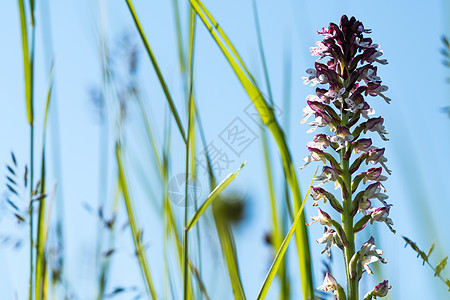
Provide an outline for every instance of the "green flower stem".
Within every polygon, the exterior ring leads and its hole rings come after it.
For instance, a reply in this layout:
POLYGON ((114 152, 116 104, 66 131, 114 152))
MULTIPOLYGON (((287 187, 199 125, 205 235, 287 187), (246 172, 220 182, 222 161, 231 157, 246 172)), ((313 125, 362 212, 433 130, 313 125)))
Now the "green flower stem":
MULTIPOLYGON (((344 148, 340 150, 340 157, 343 174, 342 175, 344 186, 342 186, 343 204, 343 212, 341 215, 342 221, 342 225, 347 242, 347 244, 344 248, 344 255, 347 286, 347 300, 358 300, 358 280, 354 279, 352 280, 349 268, 351 259, 355 252, 352 209, 352 195, 351 184, 352 182, 349 164, 349 160, 344 158, 345 154, 351 146, 351 142, 347 142, 344 148), (347 192, 343 192, 346 187, 347 192)), ((346 125, 348 121, 348 117, 347 114, 342 114, 342 124, 346 125)))

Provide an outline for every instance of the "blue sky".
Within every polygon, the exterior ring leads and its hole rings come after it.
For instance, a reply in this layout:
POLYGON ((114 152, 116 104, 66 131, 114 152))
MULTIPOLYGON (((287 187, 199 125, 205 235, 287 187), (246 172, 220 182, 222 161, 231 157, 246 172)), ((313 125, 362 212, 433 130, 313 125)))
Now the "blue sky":
MULTIPOLYGON (((281 114, 290 116, 290 147, 296 167, 302 166, 302 158, 308 155, 305 145, 313 136, 306 134, 307 126, 299 124, 306 98, 314 89, 303 85, 301 78, 316 59, 309 54, 309 49, 319 37, 314 33, 331 22, 338 22, 341 14, 354 15, 373 31, 371 38, 383 48, 390 65, 378 67, 380 75, 389 89, 387 95, 393 100, 389 106, 380 98, 370 98, 371 104, 384 119, 390 140, 386 143, 374 138, 375 145, 385 146, 388 165, 393 172, 386 184, 392 207, 391 215, 398 233, 394 237, 383 224, 376 226, 379 243, 388 261, 381 269, 392 286, 392 299, 441 299, 448 294, 443 284, 434 278, 431 269, 422 266, 411 249, 405 247, 400 235, 405 235, 416 241, 425 250, 436 240, 435 264, 449 253, 450 243, 446 230, 449 224, 446 216, 449 212, 448 153, 450 149, 449 117, 441 112, 442 107, 449 105, 449 85, 444 82, 449 72, 441 65, 441 34, 450 31, 445 1, 384 1, 372 2, 350 1, 258 1, 258 7, 266 56, 275 103, 282 108, 283 79, 283 56, 287 47, 291 49, 292 86, 290 109, 281 114)), ((99 140, 100 130, 89 97, 89 88, 102 83, 98 55, 99 2, 95 1, 48 1, 38 2, 36 96, 37 128, 41 128, 47 82, 51 46, 55 62, 55 91, 49 130, 49 182, 58 182, 59 195, 64 201, 68 280, 83 300, 95 294, 90 256, 95 237, 96 219, 83 208, 85 201, 95 207, 99 196, 99 182, 104 178, 108 184, 106 195, 111 200, 114 196, 114 132, 110 129, 108 141, 99 140), (102 143, 108 151, 104 156, 109 166, 109 174, 99 174, 99 153, 102 143), (61 155, 60 172, 56 163, 59 146, 61 155), (48 2, 50 17, 44 11, 48 2), (50 26, 51 36, 45 26, 50 26)), ((195 58, 196 97, 208 141, 222 148, 234 161, 224 173, 236 170, 244 160, 248 162, 230 188, 249 195, 249 209, 247 223, 236 231, 237 246, 245 290, 249 298, 255 297, 270 265, 270 251, 263 243, 263 234, 270 229, 270 213, 266 195, 263 160, 258 127, 245 112, 250 101, 222 54, 203 25, 198 22, 195 58), (257 139, 238 155, 230 151, 220 137, 221 132, 238 117, 256 134, 257 139)), ((9 152, 14 151, 22 165, 28 161, 28 137, 23 90, 23 76, 18 8, 16 3, 5 1, 0 4, 0 35, 5 44, 0 49, 0 139, 0 161, 2 165, 9 163, 9 152)), ((126 127, 131 178, 137 178, 132 185, 140 221, 149 234, 149 257, 162 257, 162 232, 161 219, 154 203, 144 196, 148 188, 157 196, 160 188, 156 180, 137 107, 131 105, 126 127)), ((133 3, 186 126, 182 81, 179 73, 173 12, 171 2, 137 1, 133 3)), ((252 72, 264 88, 263 75, 257 46, 251 1, 205 1, 206 5, 237 48, 252 72)), ((139 82, 147 101, 145 107, 151 112, 161 146, 167 106, 150 63, 141 46, 139 82)), ((17 289, 24 300, 27 279, 26 270, 26 246, 18 253, 6 247, 0 249, 0 262, 5 266, 0 287, 10 298, 17 289)), ((139 271, 133 258, 129 233, 125 231, 118 236, 119 254, 113 262, 111 291, 115 285, 141 285, 139 271)), ((124 1, 114 1, 107 4, 107 35, 112 46, 126 31, 141 45, 124 1)), ((205 282, 215 294, 214 299, 227 299, 231 296, 225 269, 204 263, 205 282)), ((172 175, 184 172, 184 147, 172 123, 172 175)), ((321 283, 320 275, 322 246, 314 242, 322 233, 321 225, 310 226, 311 248, 314 256, 317 284, 321 283)), ((202 250, 207 260, 219 257, 218 241, 206 231, 202 250)), ((20 232, 2 212, 2 233, 12 232, 26 239, 26 231, 20 232)), ((315 165, 298 172, 303 193, 311 178, 315 165)), ((164 264, 159 260, 149 262, 153 272, 160 275, 164 264)), ((158 294, 163 295, 163 276, 155 276, 158 294)), ((183 18, 186 22, 187 1, 180 1, 183 18)), ((293 273, 293 292, 298 293, 297 274, 293 273)), ((334 249, 336 269, 340 267, 340 254, 334 249)), ((310 204, 306 206, 307 216, 316 213, 310 204)), ((281 168, 277 165, 275 178, 281 178, 281 168)), ((273 143, 272 156, 277 162, 277 151, 273 143)), ((295 257, 290 255, 291 266, 296 267, 295 257)), ((43 141, 37 137, 37 150, 43 141)), ((208 221, 199 224, 208 229, 208 221)))

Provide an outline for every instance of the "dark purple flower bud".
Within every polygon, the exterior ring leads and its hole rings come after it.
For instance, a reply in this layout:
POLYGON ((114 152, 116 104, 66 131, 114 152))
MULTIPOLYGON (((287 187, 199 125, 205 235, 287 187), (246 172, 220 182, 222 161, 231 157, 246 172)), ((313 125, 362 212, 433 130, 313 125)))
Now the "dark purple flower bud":
POLYGON ((379 118, 372 118, 370 119, 364 123, 362 124, 365 124, 364 132, 365 134, 368 130, 373 132, 376 131, 380 136, 383 140, 388 140, 385 135, 386 134, 390 133, 386 131, 384 126, 382 125, 384 121, 385 120, 381 117, 377 117, 379 118))
POLYGON ((392 287, 388 285, 388 280, 384 280, 383 282, 376 285, 372 291, 372 295, 374 298, 379 297, 384 297, 386 296, 388 292, 392 287))
POLYGON ((388 86, 384 85, 381 85, 381 83, 368 83, 367 86, 367 88, 365 92, 366 95, 375 96, 379 95, 380 96, 389 104, 391 100, 390 98, 386 97, 383 93, 388 90, 388 86))
POLYGON ((328 103, 329 103, 329 102, 331 98, 332 97, 327 97, 325 94, 329 91, 326 89, 320 88, 316 88, 316 94, 323 102, 328 103))
POLYGON ((315 65, 316 71, 316 75, 319 79, 322 75, 326 77, 324 78, 322 78, 322 83, 333 83, 337 82, 337 73, 332 70, 329 69, 327 65, 316 62, 315 65))
POLYGON ((362 138, 364 139, 360 139, 354 142, 353 143, 353 148, 356 154, 362 152, 360 151, 367 152, 374 148, 370 145, 372 145, 372 140, 369 138, 362 138))
POLYGON ((312 110, 316 112, 320 111, 324 111, 326 105, 321 103, 322 102, 312 101, 307 101, 307 103, 312 110))
POLYGON ((373 118, 369 119, 366 123, 366 130, 371 130, 383 124, 384 120, 382 117, 377 117, 379 118, 373 118))
POLYGON ((359 203, 358 207, 358 211, 363 213, 365 214, 367 210, 371 208, 371 202, 370 200, 366 198, 362 198, 359 203))
POLYGON ((324 158, 324 153, 323 151, 316 148, 313 148, 309 147, 308 150, 313 158, 318 161, 319 160, 323 160, 324 158))
POLYGON ((360 78, 358 80, 363 80, 367 84, 374 83, 372 84, 377 84, 381 83, 381 79, 377 74, 377 67, 372 65, 364 65, 366 66, 357 69, 357 73, 358 71, 360 75, 360 78))
POLYGON ((323 119, 323 121, 327 123, 331 123, 332 122, 332 118, 324 111, 319 110, 317 111, 316 112, 316 117, 320 117, 319 116, 323 119))
MULTIPOLYGON (((322 134, 316 134, 313 139, 313 141, 318 143, 322 143, 326 144, 327 142, 329 143, 327 136, 328 135, 322 134)), ((325 145, 324 147, 326 148, 325 145)))
POLYGON ((336 24, 332 23, 330 23, 328 30, 328 34, 333 38, 335 39, 338 44, 342 45, 344 41, 344 37, 342 32, 336 24))
POLYGON ((385 150, 385 148, 380 148, 382 149, 373 149, 369 150, 367 160, 367 162, 372 162, 370 163, 375 164, 383 157, 385 150))
POLYGON ((372 44, 372 39, 370 38, 362 38, 356 37, 355 40, 355 45, 356 45, 360 48, 364 50, 365 49, 369 48, 372 44))
POLYGON ((387 180, 387 177, 382 175, 381 176, 382 168, 383 167, 378 167, 380 168, 371 168, 365 172, 365 176, 363 182, 364 183, 368 182, 367 181, 371 182, 375 181, 379 181, 378 182, 387 180))
POLYGON ((361 110, 362 109, 363 109, 366 104, 365 100, 364 102, 364 98, 358 91, 354 91, 349 98, 353 100, 356 104, 362 104, 361 110))
POLYGON ((375 194, 379 192, 382 188, 386 193, 386 191, 383 186, 380 182, 377 182, 372 184, 367 187, 364 193, 364 196, 368 198, 373 198, 375 194))
POLYGON ((379 57, 383 55, 383 51, 379 51, 374 48, 368 48, 363 52, 363 56, 361 60, 361 63, 364 63, 366 61, 370 63, 375 62, 373 61, 380 63, 384 65, 388 63, 386 59, 379 59, 379 57))
POLYGON ((372 218, 371 223, 372 225, 374 221, 383 221, 388 217, 390 209, 390 207, 380 207, 382 208, 377 208, 372 212, 371 216, 372 218))
POLYGON ((327 60, 327 63, 326 63, 329 69, 332 70, 337 73, 340 71, 340 67, 341 65, 338 59, 335 59, 335 57, 338 58, 342 57, 342 53, 340 52, 336 52, 334 48, 330 48, 331 52, 330 55, 333 56, 333 57, 327 60))
POLYGON ((340 25, 339 25, 343 32, 346 32, 348 30, 349 22, 348 17, 345 15, 343 15, 340 20, 340 25))
POLYGON ((339 126, 336 131, 336 136, 338 136, 345 140, 350 141, 353 139, 349 130, 347 127, 339 126))
POLYGON ((367 61, 369 62, 373 62, 373 60, 371 60, 371 58, 377 51, 376 49, 370 48, 365 50, 364 51, 362 55, 361 62, 362 63, 363 63, 367 61))

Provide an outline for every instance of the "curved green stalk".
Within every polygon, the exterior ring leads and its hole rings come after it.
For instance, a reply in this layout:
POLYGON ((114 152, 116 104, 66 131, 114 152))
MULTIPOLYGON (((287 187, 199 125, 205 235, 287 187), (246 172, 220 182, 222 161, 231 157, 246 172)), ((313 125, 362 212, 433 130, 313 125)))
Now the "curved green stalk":
MULTIPOLYGON (((294 197, 294 209, 297 213, 302 202, 297 178, 289 149, 286 142, 284 133, 276 119, 272 109, 267 103, 260 91, 254 82, 252 75, 250 74, 235 50, 229 46, 230 50, 225 46, 224 41, 227 45, 231 44, 225 34, 219 28, 217 22, 213 19, 199 0, 190 0, 191 5, 195 10, 221 50, 255 106, 263 122, 270 130, 279 148, 285 174, 294 197)), ((310 256, 309 243, 308 236, 305 224, 305 218, 302 213, 301 220, 298 224, 298 230, 295 230, 299 263, 304 299, 314 299, 314 293, 312 271, 312 264, 310 256)))
POLYGON ((148 55, 150 59, 159 81, 167 100, 172 114, 177 124, 180 133, 182 137, 184 142, 187 143, 187 138, 180 118, 174 103, 171 96, 168 88, 161 71, 159 68, 157 61, 155 57, 141 25, 133 6, 131 0, 126 0, 129 10, 132 16, 137 29, 138 29, 141 38, 143 42, 148 55))
MULTIPOLYGON (((313 178, 309 187, 307 194, 304 199, 300 208, 297 213, 292 225, 288 233, 284 239, 271 266, 263 284, 257 297, 257 300, 261 300, 265 298, 273 280, 278 270, 282 264, 283 259, 285 254, 291 238, 295 231, 298 227, 297 225, 301 220, 301 216, 303 213, 304 206, 308 197, 309 192, 314 181, 313 178)), ((314 178, 317 172, 317 168, 313 177, 314 178)))

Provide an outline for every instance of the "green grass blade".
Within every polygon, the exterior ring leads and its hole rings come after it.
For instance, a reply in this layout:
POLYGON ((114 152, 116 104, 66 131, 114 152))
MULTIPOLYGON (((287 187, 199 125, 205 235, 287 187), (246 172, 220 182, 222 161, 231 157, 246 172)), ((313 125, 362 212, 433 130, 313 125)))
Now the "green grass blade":
MULTIPOLYGON (((192 101, 192 97, 191 93, 192 87, 192 80, 190 79, 189 89, 188 93, 188 130, 186 147, 185 168, 185 186, 184 225, 186 228, 188 221, 188 210, 189 184, 188 184, 190 176, 189 169, 191 141, 191 138, 194 133, 193 113, 194 109, 192 101)), ((183 250, 183 279, 184 295, 183 299, 187 300, 191 299, 191 295, 189 294, 190 288, 190 279, 188 267, 189 253, 189 231, 184 231, 183 239, 184 243, 183 250)))
MULTIPOLYGON (((190 177, 196 174, 190 174, 190 165, 192 171, 195 172, 195 109, 193 93, 193 79, 194 52, 195 30, 196 24, 195 13, 191 11, 190 17, 189 46, 189 53, 187 85, 186 90, 188 113, 188 128, 186 150, 186 166, 185 173, 186 177, 185 192, 185 205, 184 226, 186 227, 188 223, 188 198, 189 186, 188 182, 190 177)), ((189 232, 184 230, 184 245, 183 249, 184 255, 183 259, 184 263, 183 269, 184 275, 184 299, 187 300, 191 298, 190 294, 187 293, 190 291, 191 283, 188 267, 189 257, 189 249, 188 245, 189 239, 189 232)), ((195 176, 193 180, 195 185, 195 176)))
POLYGON ((259 19, 257 7, 256 0, 253 0, 253 7, 255 22, 257 34, 258 42, 258 47, 260 54, 260 56, 262 63, 264 73, 264 77, 266 82, 267 89, 270 103, 273 107, 273 96, 272 92, 269 78, 269 74, 266 62, 264 50, 263 46, 262 37, 259 19))
MULTIPOLYGON (((253 78, 239 57, 236 51, 228 49, 224 43, 230 43, 228 39, 223 32, 217 29, 217 22, 213 19, 208 17, 209 13, 199 0, 190 0, 191 5, 195 10, 221 50, 255 106, 263 122, 270 130, 279 148, 285 174, 294 197, 294 210, 298 211, 302 201, 297 178, 289 149, 286 142, 284 133, 276 119, 273 110, 268 104, 260 91, 254 82, 253 78)), ((308 235, 305 224, 305 216, 302 214, 298 223, 298 229, 295 231, 303 293, 305 299, 314 299, 314 292, 312 270, 312 265, 310 257, 310 253, 308 235)))
POLYGON ((148 55, 150 59, 159 81, 164 93, 169 105, 172 114, 177 124, 180 133, 182 137, 184 142, 187 143, 187 139, 185 133, 182 123, 170 93, 159 66, 148 41, 139 20, 131 0, 126 0, 129 10, 132 16, 137 29, 138 29, 141 38, 143 42, 148 55))
POLYGON ((187 231, 189 231, 196 224, 200 217, 205 211, 209 206, 219 195, 234 179, 240 171, 245 164, 244 162, 237 171, 233 173, 230 173, 220 184, 216 186, 212 192, 209 195, 205 201, 200 207, 194 215, 185 229, 187 231))
MULTIPOLYGON (((168 186, 169 151, 170 149, 170 129, 166 129, 162 161, 162 169, 163 171, 161 175, 163 179, 164 184, 166 193, 164 197, 164 218, 166 223, 166 227, 165 236, 167 238, 169 234, 173 234, 175 242, 175 248, 177 252, 177 257, 180 267, 181 271, 183 267, 183 255, 182 242, 178 230, 177 232, 178 227, 176 223, 174 215, 169 199, 168 192, 167 194, 168 186)), ((196 281, 201 291, 206 299, 210 299, 205 286, 197 269, 190 259, 188 261, 190 270, 196 281)), ((170 123, 166 124, 166 128, 170 128, 170 123)), ((170 268, 166 269, 170 271, 170 268)))
MULTIPOLYGON (((231 229, 228 224, 224 223, 218 215, 215 212, 214 202, 212 202, 213 213, 215 225, 217 230, 222 251, 228 270, 230 281, 233 289, 234 299, 245 299, 245 295, 239 273, 238 263, 235 244, 231 229)), ((204 132, 201 122, 200 116, 197 111, 197 119, 204 149, 205 149, 205 155, 207 163, 209 180, 211 188, 216 186, 216 182, 207 146, 206 138, 204 132)))
MULTIPOLYGON (((275 197, 273 180, 272 177, 272 170, 270 156, 269 145, 267 139, 265 128, 261 130, 262 141, 262 145, 264 153, 264 160, 266 168, 266 173, 267 183, 269 190, 269 196, 272 218, 272 227, 273 247, 274 251, 280 248, 283 240, 283 225, 279 219, 279 215, 275 197)), ((268 69, 265 56, 260 25, 256 0, 253 0, 253 7, 258 43, 259 52, 260 52, 261 63, 263 67, 265 80, 269 98, 271 107, 273 107, 273 96, 270 82, 268 69)), ((289 293, 286 272, 286 261, 283 259, 279 272, 279 276, 281 288, 280 290, 279 299, 289 299, 289 293)))
MULTIPOLYGON (((300 208, 297 212, 296 216, 292 225, 288 233, 282 243, 280 249, 279 249, 275 258, 267 275, 258 295, 257 299, 259 300, 264 299, 277 272, 281 265, 288 246, 294 232, 298 227, 297 225, 301 218, 302 213, 312 185, 315 180, 312 180, 307 193, 304 199, 300 208)), ((314 178, 317 172, 317 168, 313 177, 314 178)))
MULTIPOLYGON (((44 256, 45 242, 44 237, 46 201, 45 197, 39 201, 38 220, 36 254, 36 267, 35 271, 36 275, 35 292, 35 297, 37 300, 44 299, 42 293, 45 289, 45 284, 46 270, 44 266, 45 264, 45 254, 44 256)), ((44 196, 46 185, 46 165, 45 156, 46 134, 48 115, 53 87, 53 63, 50 68, 49 83, 47 94, 46 105, 44 114, 43 135, 42 147, 41 166, 41 177, 40 194, 44 196)))
POLYGON ((173 4, 175 19, 176 34, 177 38, 178 50, 179 61, 180 67, 180 72, 183 73, 185 72, 185 62, 183 48, 183 41, 182 36, 181 21, 179 9, 179 4, 178 0, 173 0, 173 4))
MULTIPOLYGON (((274 186, 272 175, 273 174, 272 170, 268 143, 265 128, 261 129, 262 144, 264 155, 264 161, 266 168, 266 174, 270 205, 271 210, 272 224, 273 250, 278 249, 282 245, 283 236, 282 229, 282 225, 279 219, 279 214, 275 195, 274 186)), ((287 298, 284 295, 280 295, 281 299, 287 298)), ((284 280, 284 276, 280 276, 280 280, 284 280)), ((284 285, 283 281, 281 284, 284 285)))
POLYGON ((33 114, 32 91, 32 67, 30 61, 28 38, 27 23, 25 9, 24 4, 24 0, 18 0, 20 14, 21 32, 22 41, 23 61, 24 67, 25 87, 25 91, 27 114, 27 119, 29 124, 32 125, 34 120, 33 119, 34 114, 33 114))
MULTIPOLYGON (((250 73, 243 62, 239 55, 237 50, 233 45, 217 22, 209 12, 201 1, 194 0, 199 5, 206 15, 211 22, 213 26, 219 33, 233 54, 237 59, 246 72, 248 73, 253 83, 257 82, 256 81, 250 73)), ((191 2, 191 6, 192 4, 192 0, 188 0, 191 2)))
MULTIPOLYGON (((286 136, 286 141, 289 142, 290 118, 290 110, 291 76, 291 54, 285 50, 283 57, 284 65, 283 70, 283 110, 285 113, 283 116, 283 126, 286 136)), ((284 201, 282 208, 282 232, 286 232, 289 221, 289 215, 293 215, 290 202, 289 186, 285 176, 282 180, 283 188, 282 192, 284 201)), ((279 275, 281 278, 281 286, 280 299, 290 299, 290 280, 288 275, 289 273, 289 262, 287 258, 283 260, 284 264, 280 270, 279 275)), ((284 49, 290 49, 288 46, 284 49)))
POLYGON ((150 120, 147 114, 145 109, 144 104, 140 96, 141 95, 136 94, 136 97, 140 110, 144 123, 146 133, 153 152, 153 156, 155 160, 158 170, 160 174, 163 174, 163 167, 161 161, 160 156, 157 149, 158 148, 153 130, 150 124, 150 120))
POLYGON ((30 0, 29 3, 29 5, 31 13, 31 22, 33 28, 35 24, 35 17, 34 13, 35 9, 35 2, 34 0, 30 0))
POLYGON ((139 263, 146 285, 148 291, 152 299, 157 299, 156 293, 154 287, 146 255, 144 246, 141 240, 141 231, 138 227, 136 219, 133 205, 132 200, 129 193, 122 162, 122 151, 121 147, 118 142, 116 145, 116 156, 118 168, 118 172, 119 180, 125 204, 127 212, 129 223, 131 230, 136 252, 139 263))
MULTIPOLYGON (((246 299, 241 280, 239 272, 239 266, 237 256, 235 243, 232 232, 230 226, 226 221, 221 219, 221 216, 217 216, 214 212, 214 217, 217 230, 221 246, 222 252, 225 258, 232 287, 235 300, 244 300, 246 299)), ((214 211, 214 204, 213 206, 213 213, 214 211)))
MULTIPOLYGON (((34 36, 35 32, 34 27, 34 5, 30 5, 30 9, 32 22, 31 41, 31 57, 28 39, 27 21, 24 0, 18 0, 20 19, 22 43, 23 61, 25 85, 25 92, 27 116, 27 120, 30 126, 30 182, 29 186, 30 192, 30 197, 33 193, 34 179, 33 177, 34 173, 34 128, 33 123, 34 123, 33 100, 33 67, 34 45, 34 36)), ((29 271, 30 275, 29 282, 29 290, 28 299, 31 300, 33 297, 34 271, 34 244, 35 246, 34 237, 34 221, 33 204, 30 199, 29 210, 30 223, 29 228, 30 250, 29 248, 30 256, 29 271)))

